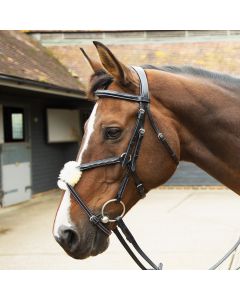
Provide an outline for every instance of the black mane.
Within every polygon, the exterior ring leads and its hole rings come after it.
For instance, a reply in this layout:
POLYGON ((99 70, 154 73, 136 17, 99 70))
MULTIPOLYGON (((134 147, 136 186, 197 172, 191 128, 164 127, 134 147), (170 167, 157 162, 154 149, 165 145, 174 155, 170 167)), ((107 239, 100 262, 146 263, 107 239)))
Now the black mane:
MULTIPOLYGON (((200 78, 208 79, 220 86, 227 89, 234 90, 240 90, 240 78, 236 76, 236 77, 226 74, 218 72, 209 71, 201 68, 190 66, 175 66, 169 65, 158 67, 151 65, 141 65, 145 69, 151 69, 158 70, 175 74, 179 74, 188 76, 194 76, 200 78)), ((106 88, 110 85, 113 80, 113 77, 105 71, 101 71, 96 73, 91 77, 90 82, 90 87, 88 93, 89 97, 92 96, 97 89, 102 89, 106 88)))
POLYGON ((226 88, 233 89, 240 89, 240 79, 239 77, 235 77, 230 75, 218 72, 209 71, 201 68, 190 66, 173 66, 169 65, 158 67, 151 65, 143 65, 142 67, 145 69, 153 69, 176 74, 188 75, 203 78, 208 79, 221 86, 226 88))
POLYGON ((113 81, 113 77, 111 75, 104 71, 99 71, 97 72, 91 76, 90 81, 90 86, 88 92, 88 97, 93 98, 94 92, 99 89, 104 89, 108 87, 111 83, 113 81))

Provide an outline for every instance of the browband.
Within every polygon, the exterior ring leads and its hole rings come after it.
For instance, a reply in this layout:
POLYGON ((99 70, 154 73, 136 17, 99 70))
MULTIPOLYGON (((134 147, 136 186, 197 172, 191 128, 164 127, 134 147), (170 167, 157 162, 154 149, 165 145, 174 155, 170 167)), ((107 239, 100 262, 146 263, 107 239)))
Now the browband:
POLYGON ((139 102, 143 102, 148 103, 150 102, 148 88, 148 83, 147 79, 146 74, 142 68, 140 67, 132 67, 138 75, 138 76, 140 80, 140 95, 135 95, 127 93, 119 92, 109 90, 105 90, 99 89, 101 90, 96 90, 94 94, 99 97, 115 98, 132 101, 139 102))
POLYGON ((108 90, 96 90, 94 94, 99 97, 105 97, 121 99, 126 100, 138 102, 148 102, 150 101, 146 99, 142 99, 142 97, 141 96, 125 93, 108 90))

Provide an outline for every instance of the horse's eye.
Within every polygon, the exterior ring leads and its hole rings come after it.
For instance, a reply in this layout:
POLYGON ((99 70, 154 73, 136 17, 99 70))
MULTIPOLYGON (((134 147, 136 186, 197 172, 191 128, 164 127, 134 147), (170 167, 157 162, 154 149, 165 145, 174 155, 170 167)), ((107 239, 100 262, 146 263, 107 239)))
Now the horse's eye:
POLYGON ((107 127, 106 129, 105 127, 104 135, 105 139, 111 140, 118 139, 120 137, 122 130, 120 128, 116 127, 107 127))

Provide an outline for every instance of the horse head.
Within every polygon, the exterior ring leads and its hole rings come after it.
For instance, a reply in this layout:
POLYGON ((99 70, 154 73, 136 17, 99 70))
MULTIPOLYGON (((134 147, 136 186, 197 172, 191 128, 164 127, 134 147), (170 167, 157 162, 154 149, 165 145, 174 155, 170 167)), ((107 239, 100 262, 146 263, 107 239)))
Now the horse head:
MULTIPOLYGON (((128 212, 142 196, 136 187, 136 180, 135 176, 129 176, 121 198, 122 205, 114 201, 108 201, 116 198, 127 172, 130 172, 128 162, 131 161, 131 156, 126 157, 126 152, 136 129, 136 121, 139 115, 139 103, 132 101, 125 101, 116 97, 96 93, 99 97, 95 95, 96 90, 107 90, 122 94, 140 95, 141 89, 141 83, 137 73, 131 68, 125 65, 104 45, 98 42, 94 42, 100 58, 100 63, 88 57, 86 53, 82 50, 94 73, 90 79, 88 98, 94 100, 95 104, 91 114, 85 125, 83 138, 76 161, 68 163, 61 172, 59 186, 65 190, 59 207, 56 216, 53 231, 55 238, 69 255, 77 259, 82 259, 99 254, 107 249, 109 242, 109 236, 89 221, 87 214, 77 203, 68 189, 63 185, 67 183, 74 187, 75 192, 83 199, 87 207, 97 216, 103 214, 102 210, 104 206, 104 216, 113 221, 124 212, 128 212), (100 164, 96 167, 83 168, 91 162, 98 162, 109 158, 119 158, 119 163, 100 164), (125 163, 121 162, 125 157, 125 163)), ((164 147, 159 141, 148 117, 143 120, 145 133, 135 158, 135 172, 138 182, 143 183, 146 192, 160 185, 168 180, 176 169, 176 164, 164 147)), ((165 107, 161 107, 154 94, 158 83, 156 79, 154 70, 145 70, 149 87, 150 108, 157 125, 165 135, 171 147, 179 158, 179 143, 177 130, 171 115, 165 107)), ((116 226, 115 222, 109 222, 103 226, 111 230, 116 226)))

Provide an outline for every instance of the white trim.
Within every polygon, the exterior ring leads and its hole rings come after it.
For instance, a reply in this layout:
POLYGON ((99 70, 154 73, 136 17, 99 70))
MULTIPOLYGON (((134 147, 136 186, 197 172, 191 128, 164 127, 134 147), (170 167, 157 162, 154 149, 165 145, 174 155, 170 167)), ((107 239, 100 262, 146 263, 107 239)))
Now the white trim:
POLYGON ((72 226, 72 222, 70 214, 71 201, 70 198, 70 193, 67 189, 64 194, 63 198, 59 207, 57 213, 54 224, 53 233, 55 237, 59 237, 59 228, 62 226, 70 227, 72 226))
POLYGON ((80 154, 79 155, 77 162, 80 164, 81 164, 83 155, 86 150, 87 150, 90 139, 94 131, 95 120, 96 118, 96 113, 98 105, 98 103, 96 103, 91 114, 87 124, 87 127, 84 140, 83 143, 80 154))
MULTIPOLYGON (((53 232, 54 236, 59 237, 59 228, 62 226, 70 227, 74 225, 71 219, 70 212, 71 202, 70 193, 67 189, 64 194, 63 198, 58 210, 55 220, 53 232)), ((78 158, 77 163, 81 165, 82 158, 84 153, 87 149, 89 144, 90 139, 94 131, 94 126, 96 117, 96 113, 98 105, 98 103, 96 103, 91 114, 87 124, 87 127, 82 147, 81 146, 81 151, 78 158)), ((80 180, 81 178, 81 173, 79 179, 80 180)))

